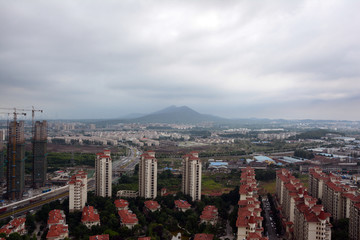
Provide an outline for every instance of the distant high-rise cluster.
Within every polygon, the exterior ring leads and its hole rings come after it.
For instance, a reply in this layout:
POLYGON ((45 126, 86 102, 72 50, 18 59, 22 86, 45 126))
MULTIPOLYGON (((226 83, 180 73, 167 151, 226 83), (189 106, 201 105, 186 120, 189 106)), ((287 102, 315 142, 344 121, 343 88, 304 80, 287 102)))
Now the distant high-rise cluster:
POLYGON ((34 128, 33 145, 33 184, 34 188, 37 188, 45 186, 47 169, 47 155, 46 157, 47 151, 47 123, 46 121, 40 122, 41 121, 36 121, 34 128))
POLYGON ((9 125, 8 135, 9 134, 7 153, 7 159, 8 163, 7 168, 7 192, 8 198, 13 200, 22 198, 25 186, 25 177, 24 179, 25 171, 25 149, 24 126, 24 121, 12 121, 9 125))
POLYGON ((112 162, 110 150, 104 150, 104 152, 98 153, 96 154, 95 167, 95 180, 96 184, 95 193, 98 196, 107 197, 111 197, 112 193, 112 162))
POLYGON ((191 196, 193 201, 200 200, 201 200, 201 185, 202 169, 202 165, 201 161, 198 156, 198 152, 191 152, 191 153, 184 156, 183 159, 182 183, 182 191, 186 194, 190 195, 191 196))
POLYGON ((156 198, 157 194, 157 160, 155 157, 155 152, 153 151, 148 151, 141 155, 141 157, 139 165, 139 196, 142 197, 149 199, 153 199, 156 198))

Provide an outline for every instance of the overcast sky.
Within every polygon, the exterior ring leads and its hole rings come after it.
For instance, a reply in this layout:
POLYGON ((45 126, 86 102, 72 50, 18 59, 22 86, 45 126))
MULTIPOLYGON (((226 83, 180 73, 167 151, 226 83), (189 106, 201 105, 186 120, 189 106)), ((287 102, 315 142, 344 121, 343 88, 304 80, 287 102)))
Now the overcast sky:
POLYGON ((45 110, 44 118, 102 118, 123 116, 132 113, 149 113, 171 105, 186 105, 199 112, 222 116, 243 118, 256 117, 298 119, 310 118, 317 119, 339 119, 360 120, 360 0, 303 0, 257 0, 182 1, 90 0, 18 0, 12 1, 0 0, 0 107, 17 107, 26 108, 34 106, 45 110))

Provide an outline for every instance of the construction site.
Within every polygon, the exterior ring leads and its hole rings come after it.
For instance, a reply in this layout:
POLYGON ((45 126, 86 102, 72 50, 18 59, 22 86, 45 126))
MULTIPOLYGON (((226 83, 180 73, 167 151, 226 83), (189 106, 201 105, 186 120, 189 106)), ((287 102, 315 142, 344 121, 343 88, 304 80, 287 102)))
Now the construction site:
POLYGON ((22 199, 26 190, 32 188, 37 189, 45 186, 46 182, 47 160, 47 121, 35 121, 35 112, 43 113, 43 110, 36 109, 33 107, 32 109, 0 108, 5 113, 8 115, 7 126, 5 130, 0 131, 0 181, 2 188, 2 199, 7 199, 10 201, 16 201, 22 199), (32 176, 30 182, 26 182, 25 175, 25 166, 26 162, 32 161, 32 176), (30 136, 32 147, 32 151, 30 155, 25 153, 26 133, 28 136, 28 132, 32 132, 30 136), (31 126, 28 126, 26 117, 28 112, 31 112, 31 126))

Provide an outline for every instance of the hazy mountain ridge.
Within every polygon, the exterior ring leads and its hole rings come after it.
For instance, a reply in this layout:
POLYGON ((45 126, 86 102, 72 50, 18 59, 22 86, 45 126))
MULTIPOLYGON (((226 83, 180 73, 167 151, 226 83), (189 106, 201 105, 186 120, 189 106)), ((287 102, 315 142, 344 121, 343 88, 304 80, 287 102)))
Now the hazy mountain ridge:
POLYGON ((193 123, 210 122, 214 122, 224 120, 223 118, 211 115, 203 114, 199 113, 192 109, 186 106, 182 106, 178 107, 173 105, 173 106, 168 107, 159 111, 138 118, 130 119, 128 120, 132 122, 145 123, 193 123))

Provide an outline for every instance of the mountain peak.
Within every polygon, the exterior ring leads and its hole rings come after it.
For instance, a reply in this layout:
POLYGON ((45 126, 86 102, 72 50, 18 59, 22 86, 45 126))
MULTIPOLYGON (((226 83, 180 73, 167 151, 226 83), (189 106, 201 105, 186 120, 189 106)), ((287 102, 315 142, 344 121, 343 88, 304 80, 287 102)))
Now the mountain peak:
POLYGON ((139 118, 133 119, 136 121, 140 122, 144 122, 173 123, 192 123, 207 122, 216 121, 220 119, 219 117, 212 116, 199 113, 187 106, 182 106, 178 107, 174 105, 172 105, 168 107, 161 110, 145 116, 139 118))

